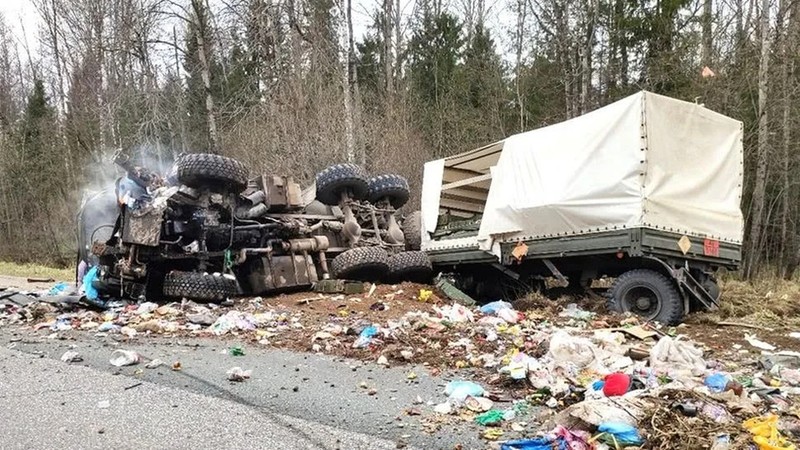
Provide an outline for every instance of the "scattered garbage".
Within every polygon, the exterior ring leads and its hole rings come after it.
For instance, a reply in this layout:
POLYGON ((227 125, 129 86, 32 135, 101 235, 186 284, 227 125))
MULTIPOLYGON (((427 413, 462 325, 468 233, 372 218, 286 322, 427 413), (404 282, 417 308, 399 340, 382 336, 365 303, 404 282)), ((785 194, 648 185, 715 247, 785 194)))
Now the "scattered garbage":
MULTIPOLYGON (((482 383, 457 378, 446 385, 444 402, 417 396, 407 414, 416 416, 432 430, 458 420, 480 425, 484 439, 533 437, 502 442, 500 448, 527 448, 612 449, 637 443, 645 448, 708 448, 730 450, 744 438, 757 437, 758 426, 752 434, 739 426, 748 419, 771 411, 780 417, 773 429, 790 442, 800 430, 800 422, 793 418, 800 393, 800 352, 781 351, 749 334, 746 344, 720 347, 712 340, 698 339, 713 349, 706 361, 701 347, 685 335, 697 335, 696 324, 668 329, 646 323, 637 317, 615 318, 599 316, 572 303, 557 313, 500 300, 475 308, 458 302, 442 305, 433 290, 369 284, 369 293, 320 294, 312 300, 244 299, 228 306, 198 304, 190 301, 158 305, 151 302, 131 305, 102 300, 104 310, 32 302, 29 306, 0 303, 0 325, 15 323, 57 339, 67 330, 84 330, 92 334, 118 333, 114 340, 121 342, 137 337, 143 346, 150 334, 182 336, 234 335, 236 341, 308 349, 339 356, 360 348, 354 355, 383 366, 415 363, 403 369, 403 381, 412 386, 425 370, 435 377, 446 365, 464 377, 473 376, 482 383), (699 432, 680 437, 682 447, 671 445, 654 427, 674 434, 671 424, 683 421, 699 432)), ((182 371, 181 362, 150 361, 127 349, 113 352, 110 362, 118 367, 141 363, 148 369, 164 367, 182 371)), ((225 372, 230 381, 246 381, 251 374, 240 367, 225 372)), ((225 346, 221 353, 234 356, 245 354, 241 345, 225 346)), ((61 355, 64 362, 78 362, 80 357, 73 349, 61 355)), ((377 386, 363 384, 363 395, 379 395, 377 386)), ((380 388, 391 400, 392 387, 380 388)), ((771 448, 784 448, 773 439, 771 448)))
POLYGON ((141 356, 134 351, 122 350, 115 350, 112 354, 109 362, 116 367, 120 367, 138 364, 141 362, 141 356))
POLYGON ((68 363, 80 362, 84 361, 81 355, 76 351, 67 351, 60 357, 61 361, 68 363))
POLYGON ((484 397, 476 397, 468 396, 465 400, 465 406, 470 410, 474 412, 485 412, 490 410, 493 406, 493 402, 491 399, 484 397))
POLYGON ((447 384, 445 388, 445 394, 452 400, 463 402, 468 397, 478 397, 483 396, 485 392, 483 388, 475 382, 459 380, 457 381, 452 381, 447 384))
MULTIPOLYGON (((554 447, 554 440, 546 437, 540 437, 542 438, 530 439, 512 440, 504 442, 500 447, 501 450, 552 450, 554 447)), ((561 449, 566 447, 559 445, 555 448, 561 449)))
POLYGON ((439 413, 437 414, 447 415, 451 414, 453 410, 452 406, 449 402, 445 402, 443 403, 437 404, 434 408, 434 412, 439 413))
POLYGON ((743 428, 753 435, 753 442, 757 445, 759 450, 794 450, 796 446, 782 436, 778 429, 778 416, 771 414, 770 415, 752 418, 746 421, 742 424, 743 428))
POLYGON ((134 313, 137 315, 149 314, 157 309, 159 305, 155 303, 151 302, 145 302, 140 304, 134 313))
POLYGON ((428 302, 433 294, 433 291, 425 289, 420 289, 418 297, 417 297, 420 302, 428 302))
POLYGON ((500 423, 504 420, 502 411, 494 409, 492 409, 475 417, 475 422, 481 425, 486 426, 496 425, 500 423))
POLYGON ((244 350, 241 346, 237 345, 230 348, 229 347, 228 353, 232 356, 244 356, 245 354, 244 350))
POLYGON ((227 371, 227 376, 229 381, 239 382, 243 382, 251 377, 251 370, 244 370, 240 367, 237 366, 232 368, 227 371))
POLYGON ((470 322, 474 322, 474 316, 472 312, 463 305, 457 303, 452 305, 446 305, 441 308, 434 306, 434 310, 444 319, 453 323, 470 322))
POLYGON ((480 308, 480 312, 487 315, 496 315, 500 310, 505 309, 514 309, 510 303, 503 301, 494 301, 484 305, 480 308))
POLYGON ((194 313, 188 314, 186 316, 187 321, 191 323, 206 326, 211 326, 216 322, 217 318, 209 313, 194 313))
POLYGON ((718 372, 707 376, 704 380, 705 386, 713 393, 720 393, 725 391, 727 386, 730 381, 729 377, 724 374, 718 372))
POLYGON ((368 346, 372 342, 372 338, 378 333, 377 327, 373 326, 368 326, 361 331, 357 340, 353 344, 352 348, 363 348, 368 346))
POLYGON ((559 312, 559 317, 566 317, 582 321, 590 320, 596 316, 596 314, 592 312, 580 309, 576 303, 570 303, 560 314, 559 312))
POLYGON ((602 435, 597 439, 616 448, 641 445, 643 441, 635 427, 627 423, 611 422, 606 422, 598 425, 598 430, 602 435))
POLYGON ((697 376, 701 374, 705 371, 706 365, 702 357, 703 352, 687 342, 672 338, 668 336, 663 336, 650 351, 650 364, 653 369, 660 370, 667 372, 678 372, 682 371, 687 372, 691 375, 697 376))
POLYGON ((627 374, 616 372, 606 376, 603 382, 602 391, 608 397, 623 395, 628 392, 631 382, 630 378, 627 374))
POLYGON ((566 368, 573 366, 579 369, 584 368, 595 362, 596 358, 596 347, 587 339, 573 336, 563 331, 558 331, 550 337, 549 354, 559 367, 566 368))
POLYGON ((762 350, 772 351, 777 349, 774 345, 767 343, 758 339, 755 335, 745 334, 745 340, 752 346, 762 350))
POLYGON ((52 296, 61 295, 69 291, 71 288, 69 284, 64 282, 59 282, 50 289, 47 294, 48 295, 52 296))
POLYGON ((159 359, 153 359, 145 365, 145 368, 150 369, 154 369, 159 367, 165 364, 165 362, 159 359))
POLYGON ((107 400, 103 400, 98 402, 97 407, 101 409, 106 409, 110 407, 110 401, 107 400))

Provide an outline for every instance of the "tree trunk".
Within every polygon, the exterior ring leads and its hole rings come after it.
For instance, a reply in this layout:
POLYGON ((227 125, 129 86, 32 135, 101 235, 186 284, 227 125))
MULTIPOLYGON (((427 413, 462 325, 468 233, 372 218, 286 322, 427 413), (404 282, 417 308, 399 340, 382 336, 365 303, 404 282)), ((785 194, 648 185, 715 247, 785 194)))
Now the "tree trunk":
POLYGON ((384 0, 383 7, 384 13, 383 34, 382 32, 383 44, 384 88, 387 100, 391 97, 393 90, 393 84, 392 43, 393 37, 392 33, 393 15, 393 6, 394 0, 384 0))
POLYGON ((524 0, 517 0, 517 20, 515 36, 515 50, 516 54, 515 65, 515 80, 514 84, 517 103, 519 116, 519 133, 525 130, 525 112, 523 98, 521 92, 520 82, 522 66, 522 55, 524 35, 524 30, 527 8, 527 2, 524 0))
POLYGON ((786 279, 790 279, 793 275, 798 247, 798 240, 792 214, 792 187, 790 180, 791 161, 793 136, 792 131, 792 109, 794 104, 795 80, 795 60, 797 53, 797 41, 800 37, 800 16, 800 7, 796 1, 794 3, 784 0, 781 8, 785 24, 782 42, 782 60, 781 80, 783 88, 782 147, 782 166, 781 170, 782 180, 781 200, 782 206, 781 231, 782 256, 781 265, 782 276, 786 279))
POLYGON ((745 278, 752 278, 757 272, 757 267, 760 260, 763 212, 764 212, 767 169, 769 150, 769 126, 767 106, 769 79, 770 45, 769 0, 763 0, 762 5, 760 30, 761 34, 761 53, 758 78, 758 141, 756 175, 752 198, 751 223, 749 238, 749 250, 744 272, 745 278))
POLYGON ((192 5, 197 23, 196 41, 198 46, 198 57, 201 67, 201 76, 204 86, 207 121, 210 149, 210 153, 217 153, 219 149, 219 143, 215 107, 215 103, 211 87, 211 69, 209 61, 210 52, 209 45, 207 41, 208 33, 207 9, 203 0, 192 0, 192 5))
POLYGON ((704 0, 704 8, 702 20, 702 64, 708 67, 712 67, 713 44, 712 29, 713 0, 704 0))
POLYGON ((355 162, 355 133, 352 83, 351 76, 353 63, 351 65, 351 44, 352 40, 351 33, 352 28, 351 13, 351 0, 343 0, 342 5, 343 18, 340 49, 342 56, 342 84, 344 104, 345 136, 345 154, 347 162, 351 163, 355 162))
POLYGON ((581 114, 586 113, 589 107, 589 100, 592 78, 592 62, 595 39, 595 22, 599 9, 599 0, 590 0, 585 13, 588 18, 585 33, 585 39, 581 57, 581 72, 580 76, 581 84, 581 89, 579 106, 581 114))

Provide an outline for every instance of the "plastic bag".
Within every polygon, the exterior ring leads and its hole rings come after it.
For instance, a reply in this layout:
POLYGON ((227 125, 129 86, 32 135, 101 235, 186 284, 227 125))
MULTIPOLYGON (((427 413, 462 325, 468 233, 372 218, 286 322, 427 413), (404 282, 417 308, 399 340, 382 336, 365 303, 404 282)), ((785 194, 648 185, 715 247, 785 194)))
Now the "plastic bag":
POLYGON ((353 344, 353 348, 363 348, 368 346, 372 340, 373 336, 375 336, 378 332, 378 328, 374 326, 370 326, 363 329, 358 338, 353 344))
POLYGON ((141 356, 134 351, 122 350, 115 350, 112 354, 112 356, 109 362, 115 367, 119 367, 137 364, 141 361, 141 356))
POLYGON ((485 391, 481 386, 473 382, 467 381, 462 381, 452 381, 447 384, 445 388, 445 394, 448 395, 451 400, 455 400, 462 403, 468 396, 477 397, 483 396, 485 391))
POLYGON ((461 304, 454 304, 452 305, 446 305, 440 308, 434 307, 435 311, 445 320, 452 322, 474 322, 474 316, 472 312, 461 304))
POLYGON ((717 372, 706 377, 704 381, 705 386, 713 393, 719 393, 724 392, 729 381, 729 379, 727 375, 717 372))
POLYGON ((583 338, 572 336, 565 332, 559 331, 552 335, 550 340, 549 351, 556 365, 562 367, 566 367, 570 364, 578 368, 584 368, 595 362, 597 348, 588 340, 583 338))
POLYGON ((85 275, 82 280, 82 290, 84 294, 88 300, 97 300, 99 296, 97 289, 93 286, 92 282, 98 279, 99 266, 94 266, 89 269, 85 275))
POLYGON ((778 416, 770 414, 770 415, 752 418, 744 422, 742 426, 753 435, 753 442, 757 445, 759 450, 795 450, 796 447, 787 440, 781 436, 778 430, 778 416))
POLYGON ((47 295, 52 296, 60 295, 69 289, 69 284, 64 282, 60 282, 55 285, 49 290, 47 295))
POLYGON ((475 422, 481 425, 485 426, 489 426, 497 424, 504 420, 504 413, 499 410, 493 409, 479 415, 475 417, 475 422))
MULTIPOLYGON (((514 440, 508 441, 502 444, 500 448, 502 450, 552 450, 554 441, 551 439, 543 437, 544 438, 514 440)), ((564 441, 559 439, 559 444, 557 448, 560 450, 566 448, 564 441)))
POLYGON ((510 303, 503 301, 494 301, 482 306, 480 309, 481 313, 489 315, 497 314, 500 310, 505 309, 514 309, 510 303))
MULTIPOLYGON (((508 373, 512 379, 519 380, 526 378, 528 370, 531 365, 531 358, 524 353, 520 352, 513 356, 509 364, 500 369, 500 373, 508 373)), ((536 363, 532 362, 535 368, 536 363)))
POLYGON ((497 316, 502 319, 508 323, 514 324, 519 321, 519 314, 516 310, 512 309, 502 309, 497 312, 497 316))
POLYGON ((576 303, 571 303, 561 312, 559 314, 560 317, 565 317, 572 318, 578 320, 586 321, 592 319, 595 315, 595 313, 581 309, 580 309, 576 303))
POLYGON ((598 425, 598 431, 610 437, 610 440, 604 440, 605 442, 610 443, 616 446, 639 445, 643 443, 637 429, 633 426, 625 423, 613 422, 608 422, 598 425))
POLYGON ((668 371, 681 370, 688 371, 695 375, 701 375, 705 370, 706 364, 702 357, 702 350, 696 348, 690 343, 664 336, 658 342, 651 350, 650 355, 650 364, 653 369, 668 371))

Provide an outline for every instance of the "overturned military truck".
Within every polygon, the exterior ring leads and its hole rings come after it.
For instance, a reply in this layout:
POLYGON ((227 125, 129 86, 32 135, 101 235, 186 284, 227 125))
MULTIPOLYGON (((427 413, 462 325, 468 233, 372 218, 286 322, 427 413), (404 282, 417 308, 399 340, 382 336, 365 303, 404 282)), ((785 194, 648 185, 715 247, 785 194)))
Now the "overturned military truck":
POLYGON ((421 245, 437 270, 454 273, 462 288, 484 298, 508 297, 522 290, 541 288, 548 277, 577 288, 588 288, 600 277, 616 278, 606 293, 610 309, 632 312, 663 323, 678 323, 690 310, 716 308, 721 294, 714 274, 719 268, 736 269, 740 263, 743 222, 740 206, 743 176, 742 123, 692 103, 684 102, 644 91, 566 122, 520 134, 478 149, 425 164, 421 204, 421 245))
POLYGON ((216 302, 241 294, 259 295, 293 289, 305 289, 325 279, 367 281, 425 281, 431 277, 431 263, 422 251, 406 251, 406 238, 398 220, 398 211, 409 199, 408 183, 403 177, 389 174, 370 177, 359 165, 337 164, 317 174, 315 184, 303 191, 291 176, 265 175, 249 178, 246 166, 233 159, 211 154, 186 154, 177 159, 170 174, 164 178, 146 168, 133 166, 126 157, 119 154, 115 160, 127 173, 118 180, 114 189, 96 194, 85 200, 78 217, 79 265, 77 276, 89 298, 127 298, 152 300, 189 298, 197 301, 216 302))

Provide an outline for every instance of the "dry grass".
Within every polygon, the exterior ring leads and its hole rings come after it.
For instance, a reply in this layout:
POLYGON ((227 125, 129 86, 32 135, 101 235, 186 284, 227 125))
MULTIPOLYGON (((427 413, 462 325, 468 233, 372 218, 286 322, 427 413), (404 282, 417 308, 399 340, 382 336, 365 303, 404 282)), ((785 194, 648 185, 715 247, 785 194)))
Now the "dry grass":
POLYGON ((75 278, 74 270, 71 268, 62 269, 49 267, 37 264, 20 264, 0 261, 0 275, 23 277, 50 278, 58 281, 71 280, 75 278))
POLYGON ((800 324, 800 283, 771 277, 764 277, 749 282, 735 279, 724 279, 720 281, 722 296, 719 310, 711 313, 701 314, 696 314, 694 320, 701 322, 707 321, 714 322, 722 320, 735 320, 739 322, 768 326, 800 324))

